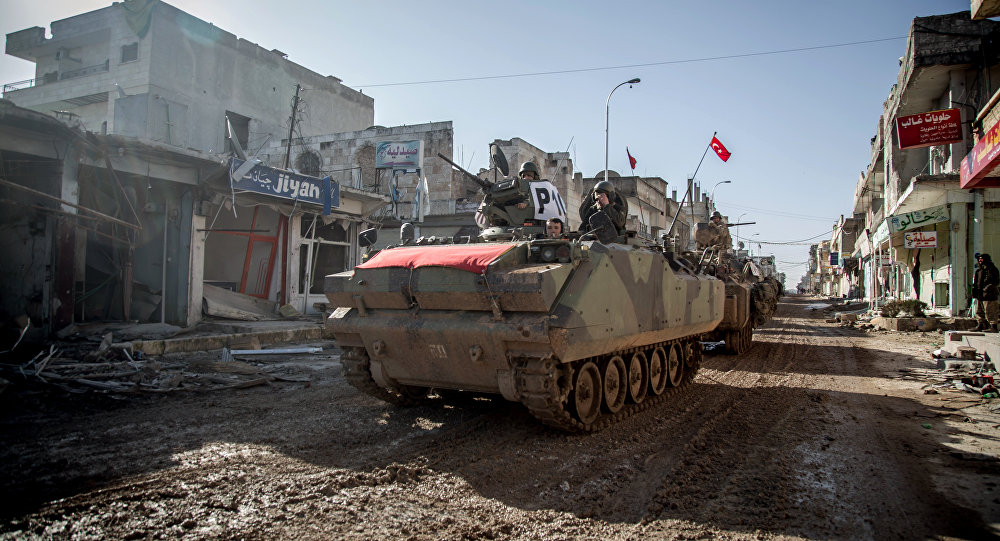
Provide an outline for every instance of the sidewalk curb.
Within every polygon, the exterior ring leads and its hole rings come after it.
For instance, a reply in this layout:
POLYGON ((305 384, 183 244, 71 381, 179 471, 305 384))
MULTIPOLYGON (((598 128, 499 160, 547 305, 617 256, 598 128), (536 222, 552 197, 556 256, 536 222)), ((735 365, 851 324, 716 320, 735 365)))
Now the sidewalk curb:
POLYGON ((111 348, 139 351, 146 355, 160 355, 170 353, 180 353, 216 350, 226 347, 235 342, 243 342, 256 337, 261 344, 287 343, 312 340, 328 339, 332 341, 332 336, 327 336, 322 326, 300 328, 279 330, 268 330, 251 332, 156 340, 138 340, 113 344, 111 348))

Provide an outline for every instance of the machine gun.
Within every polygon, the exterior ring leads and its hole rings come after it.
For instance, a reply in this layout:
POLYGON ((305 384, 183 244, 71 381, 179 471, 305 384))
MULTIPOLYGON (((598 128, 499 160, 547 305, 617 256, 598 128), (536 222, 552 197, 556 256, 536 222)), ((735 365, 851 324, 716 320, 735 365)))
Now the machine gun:
POLYGON ((491 182, 475 176, 439 152, 437 156, 477 184, 485 195, 484 201, 480 209, 486 221, 482 226, 522 227, 525 234, 544 233, 544 221, 535 219, 535 210, 531 196, 531 181, 518 178, 507 178, 509 167, 502 150, 495 144, 491 144, 491 159, 495 181, 491 182), (497 171, 504 176, 501 180, 497 178, 497 171), (524 208, 518 208, 521 203, 525 204, 524 208))

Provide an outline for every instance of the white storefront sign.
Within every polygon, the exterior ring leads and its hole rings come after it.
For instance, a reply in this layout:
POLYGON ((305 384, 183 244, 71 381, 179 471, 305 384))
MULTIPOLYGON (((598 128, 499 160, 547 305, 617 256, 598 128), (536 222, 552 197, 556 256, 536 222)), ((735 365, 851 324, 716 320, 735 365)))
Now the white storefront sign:
POLYGON ((937 247, 937 231, 915 231, 904 233, 904 248, 910 249, 915 248, 930 248, 937 247))

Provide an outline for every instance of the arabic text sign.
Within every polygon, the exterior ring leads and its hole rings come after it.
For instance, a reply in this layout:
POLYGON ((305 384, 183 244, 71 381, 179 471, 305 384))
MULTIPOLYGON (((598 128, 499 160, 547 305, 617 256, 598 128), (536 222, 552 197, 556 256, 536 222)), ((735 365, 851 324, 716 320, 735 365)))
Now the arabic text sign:
MULTIPOLYGON (((336 208, 340 206, 339 183, 273 168, 258 164, 239 179, 232 179, 232 187, 237 190, 244 190, 287 199, 296 200, 300 202, 324 205, 329 197, 330 205, 336 208), (329 188, 324 187, 328 182, 329 188)), ((244 164, 242 160, 232 158, 230 172, 234 171, 244 164)))
POLYGON ((916 231, 904 233, 904 248, 932 248, 937 247, 937 231, 916 231))
POLYGON ((946 204, 938 206, 897 215, 890 216, 888 220, 890 233, 895 233, 949 220, 950 215, 946 204))
POLYGON ((961 119, 961 111, 958 108, 934 111, 896 118, 896 123, 899 147, 903 149, 927 147, 934 145, 955 143, 963 141, 961 119))
POLYGON ((422 141, 417 140, 415 141, 385 141, 377 143, 376 150, 376 168, 419 168, 422 155, 421 146, 422 141))
POLYGON ((960 188, 965 189, 975 188, 983 178, 988 176, 997 164, 997 159, 1000 154, 1000 122, 992 126, 980 139, 969 153, 962 159, 960 171, 960 188))

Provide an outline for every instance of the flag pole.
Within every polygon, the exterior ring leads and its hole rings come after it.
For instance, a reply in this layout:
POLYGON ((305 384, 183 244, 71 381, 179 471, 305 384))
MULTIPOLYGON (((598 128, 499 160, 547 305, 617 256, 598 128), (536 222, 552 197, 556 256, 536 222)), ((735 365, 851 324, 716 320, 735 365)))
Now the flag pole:
MULTIPOLYGON (((694 174, 688 180, 688 184, 687 189, 680 203, 667 232, 667 236, 670 236, 673 232, 677 220, 684 203, 692 192, 693 182, 708 151, 711 147, 711 139, 710 142, 705 149, 694 174)), ((693 207, 693 198, 692 196, 691 205, 691 215, 694 216, 693 207)), ((717 131, 713 133, 713 141, 717 134, 717 131)), ((666 198, 666 190, 665 192, 665 200, 666 198)))
MULTIPOLYGON (((632 171, 632 175, 636 183, 636 193, 638 196, 639 190, 638 184, 640 179, 635 172, 635 167, 633 163, 634 158, 631 156, 630 152, 626 146, 627 157, 629 157, 629 161, 630 167, 632 171)), ((639 206, 639 219, 640 227, 644 226, 645 224, 643 217, 643 211, 642 207, 641 198, 637 197, 637 199, 639 206)), ((652 232, 650 231, 650 237, 652 232)))

